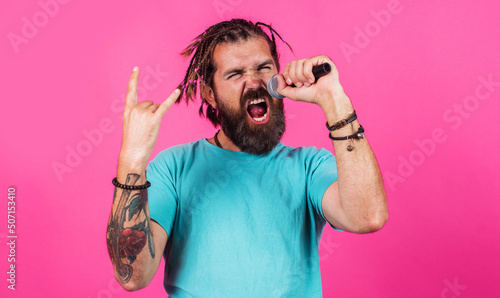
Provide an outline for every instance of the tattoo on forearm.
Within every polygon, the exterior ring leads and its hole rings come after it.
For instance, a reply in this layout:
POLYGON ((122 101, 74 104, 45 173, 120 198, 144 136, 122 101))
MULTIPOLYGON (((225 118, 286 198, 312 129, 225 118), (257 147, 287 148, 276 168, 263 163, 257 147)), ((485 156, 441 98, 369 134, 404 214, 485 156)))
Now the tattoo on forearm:
MULTIPOLYGON (((146 209, 148 198, 146 189, 136 190, 127 190, 123 189, 115 212, 111 215, 107 232, 107 240, 108 252, 112 261, 115 265, 120 280, 123 284, 129 282, 133 273, 133 268, 129 265, 134 262, 143 249, 147 242, 149 248, 149 252, 152 258, 155 258, 155 253, 150 224, 150 220, 146 213, 146 209), (146 216, 142 222, 137 222, 142 213, 146 216), (124 263, 124 259, 128 259, 128 264, 124 263)), ((130 185, 135 185, 141 175, 133 173, 127 175, 125 184, 130 185)), ((115 188, 114 199, 115 202, 117 192, 115 188)))

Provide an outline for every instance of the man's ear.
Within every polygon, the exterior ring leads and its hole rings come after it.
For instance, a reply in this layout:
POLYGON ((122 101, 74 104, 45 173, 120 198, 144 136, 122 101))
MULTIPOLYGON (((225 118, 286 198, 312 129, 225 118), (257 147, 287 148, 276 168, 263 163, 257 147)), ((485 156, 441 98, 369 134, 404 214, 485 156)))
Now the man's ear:
POLYGON ((217 105, 215 101, 214 91, 213 90, 210 86, 206 85, 203 85, 201 89, 202 89, 201 91, 203 98, 207 100, 210 105, 214 108, 217 109, 217 105))

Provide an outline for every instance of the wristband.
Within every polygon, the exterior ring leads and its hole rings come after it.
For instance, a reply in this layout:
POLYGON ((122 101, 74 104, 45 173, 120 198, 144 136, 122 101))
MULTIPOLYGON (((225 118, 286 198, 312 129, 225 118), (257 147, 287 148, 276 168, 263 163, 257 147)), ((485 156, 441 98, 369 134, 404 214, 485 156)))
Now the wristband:
POLYGON ((117 187, 128 190, 146 189, 151 186, 151 184, 148 180, 144 185, 125 185, 121 184, 118 182, 116 177, 112 180, 112 184, 117 187))
POLYGON ((360 125, 357 132, 351 135, 343 137, 335 137, 331 136, 331 132, 329 135, 330 139, 335 140, 346 140, 355 138, 358 139, 363 139, 364 137, 364 128, 360 125))
POLYGON ((335 123, 331 126, 328 125, 328 120, 326 123, 326 127, 331 131, 341 128, 357 119, 356 111, 354 110, 352 114, 346 119, 341 120, 335 123))
POLYGON ((354 150, 354 148, 352 145, 352 139, 363 139, 364 137, 364 128, 360 125, 357 132, 351 135, 343 137, 332 137, 330 132, 329 135, 330 139, 335 140, 348 140, 349 142, 349 146, 348 144, 347 150, 350 151, 354 150))

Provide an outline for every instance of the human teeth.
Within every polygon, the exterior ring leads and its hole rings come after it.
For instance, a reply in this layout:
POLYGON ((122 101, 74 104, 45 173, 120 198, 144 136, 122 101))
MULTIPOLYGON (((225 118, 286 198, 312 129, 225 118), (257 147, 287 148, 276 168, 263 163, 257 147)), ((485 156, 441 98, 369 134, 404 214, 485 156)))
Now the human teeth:
POLYGON ((254 120, 259 122, 265 120, 263 119, 267 118, 267 113, 265 113, 262 117, 258 118, 251 118, 254 120))
POLYGON ((253 100, 248 104, 252 105, 253 104, 257 104, 262 102, 266 102, 265 101, 264 99, 255 99, 257 100, 253 100))

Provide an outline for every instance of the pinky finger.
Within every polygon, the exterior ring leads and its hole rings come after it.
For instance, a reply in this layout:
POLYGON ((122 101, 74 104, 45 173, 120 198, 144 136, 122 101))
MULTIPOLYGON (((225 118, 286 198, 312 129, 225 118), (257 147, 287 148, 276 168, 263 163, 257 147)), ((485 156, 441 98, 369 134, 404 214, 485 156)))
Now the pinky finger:
POLYGON ((156 111, 155 114, 159 114, 162 118, 165 114, 175 102, 178 98, 180 93, 180 90, 179 89, 175 89, 166 100, 162 103, 160 105, 156 111))

